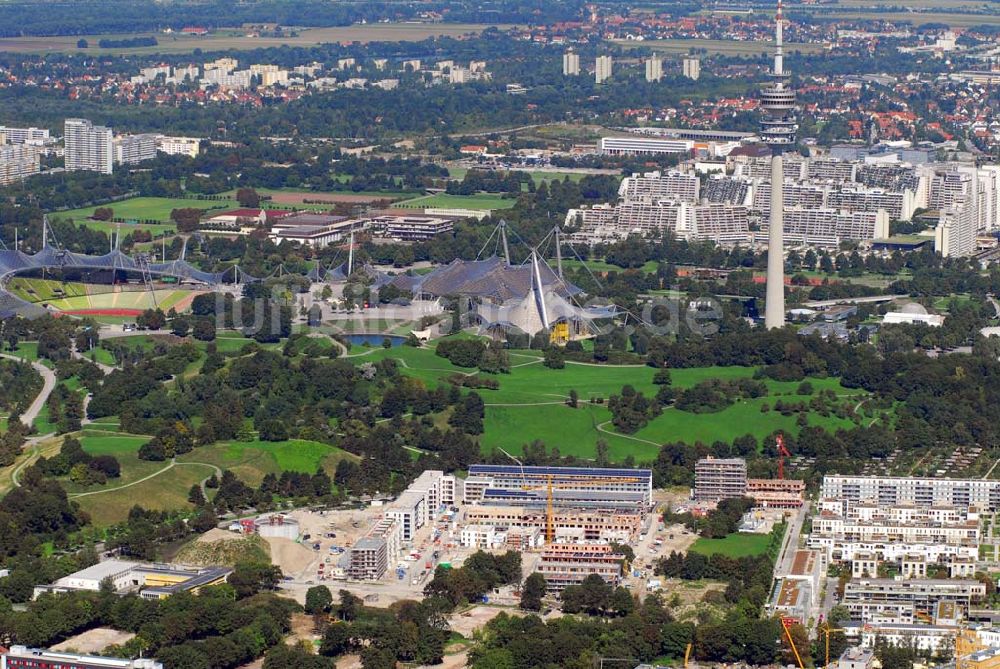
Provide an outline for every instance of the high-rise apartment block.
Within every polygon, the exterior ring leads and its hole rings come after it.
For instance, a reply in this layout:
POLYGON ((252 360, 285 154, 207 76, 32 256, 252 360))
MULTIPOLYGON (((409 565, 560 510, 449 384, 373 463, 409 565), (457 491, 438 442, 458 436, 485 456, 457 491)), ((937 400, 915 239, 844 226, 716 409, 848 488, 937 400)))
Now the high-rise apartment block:
POLYGON ((37 147, 29 144, 14 144, 12 145, 0 145, 0 185, 4 185, 25 179, 40 172, 40 159, 37 147))
POLYGON ((126 135, 113 138, 114 156, 114 163, 119 164, 136 164, 156 158, 157 148, 157 136, 152 134, 141 134, 137 135, 126 135))
POLYGON ((611 78, 613 66, 613 58, 607 55, 597 56, 595 67, 595 81, 598 85, 611 78))
POLYGON ((578 76, 580 73, 580 61, 579 54, 572 51, 570 51, 563 54, 563 76, 578 76))
POLYGON ((185 155, 191 157, 195 157, 199 154, 200 150, 201 139, 190 137, 175 137, 160 135, 156 135, 156 150, 169 155, 185 155))
POLYGON ((1000 480, 937 478, 825 475, 819 497, 840 499, 852 502, 865 501, 875 501, 883 505, 911 505, 917 507, 952 506, 977 506, 981 512, 1000 512, 1000 480))
POLYGON ((663 65, 661 57, 655 53, 646 60, 645 67, 645 78, 647 82, 659 82, 663 76, 663 65))
POLYGON ((7 144, 42 144, 47 143, 50 139, 49 129, 40 129, 35 127, 25 128, 16 128, 0 126, 0 145, 7 144))
POLYGON ((113 133, 111 128, 103 126, 95 126, 87 119, 66 119, 64 129, 65 155, 65 168, 69 171, 85 170, 109 174, 113 173, 114 154, 113 133))
POLYGON ((745 460, 741 458, 704 458, 696 462, 694 499, 700 501, 713 501, 744 496, 747 490, 747 468, 745 460))
POLYGON ((700 59, 693 57, 684 57, 682 60, 682 73, 684 77, 694 80, 698 80, 700 77, 700 59))

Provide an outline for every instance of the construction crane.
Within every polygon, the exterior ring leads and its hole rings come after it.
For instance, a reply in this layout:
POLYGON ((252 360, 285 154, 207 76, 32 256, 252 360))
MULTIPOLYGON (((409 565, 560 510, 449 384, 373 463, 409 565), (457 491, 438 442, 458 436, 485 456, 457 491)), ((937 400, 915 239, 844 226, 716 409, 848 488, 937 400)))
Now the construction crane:
POLYGON ((684 659, 684 669, 688 669, 690 656, 692 649, 692 643, 688 643, 686 647, 684 659))
POLYGON ((783 435, 779 433, 775 438, 777 450, 778 450, 778 480, 784 480, 784 457, 791 457, 791 454, 785 446, 783 435))
POLYGON ((522 480, 522 490, 526 491, 547 489, 546 522, 545 536, 547 545, 554 542, 554 489, 577 489, 582 482, 595 484, 621 482, 641 482, 645 479, 636 477, 596 478, 588 478, 579 482, 564 484, 554 484, 552 474, 547 474, 547 483, 543 485, 528 485, 526 480, 523 462, 505 450, 500 448, 501 452, 519 466, 522 480))
POLYGON ((799 669, 805 669, 802 659, 791 635, 791 625, 796 624, 798 621, 792 618, 781 617, 780 621, 786 636, 788 642, 796 659, 799 669))
POLYGON ((554 483, 552 474, 546 474, 547 483, 540 485, 522 485, 521 489, 525 491, 540 490, 547 490, 546 519, 545 537, 546 545, 554 543, 554 489, 579 489, 582 484, 594 484, 636 482, 641 482, 645 479, 636 477, 592 478, 582 478, 578 482, 558 484, 554 483))
POLYGON ((825 667, 829 667, 830 663, 830 635, 834 632, 841 632, 846 631, 842 628, 833 628, 827 623, 819 629, 825 634, 825 667))

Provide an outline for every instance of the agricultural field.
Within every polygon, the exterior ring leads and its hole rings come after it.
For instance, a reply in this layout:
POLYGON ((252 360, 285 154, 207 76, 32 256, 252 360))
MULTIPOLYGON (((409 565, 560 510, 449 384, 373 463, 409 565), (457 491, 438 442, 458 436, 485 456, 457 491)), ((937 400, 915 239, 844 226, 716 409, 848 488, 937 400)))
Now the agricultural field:
MULTIPOLYGON (((662 39, 660 40, 646 40, 639 42, 628 40, 608 40, 615 45, 630 49, 637 48, 650 49, 661 53, 684 54, 698 50, 705 50, 710 55, 737 56, 753 56, 772 53, 774 46, 767 42, 759 42, 705 39, 662 39)), ((824 50, 823 45, 810 43, 791 43, 785 45, 785 53, 819 53, 824 50)))
MULTIPOLYGON (((982 25, 996 26, 1000 24, 1000 14, 977 14, 950 12, 875 12, 845 8, 844 10, 816 12, 817 18, 843 19, 859 19, 907 23, 917 26, 927 23, 938 23, 945 24, 952 28, 963 28, 982 25)), ((810 11, 803 7, 797 11, 810 11)))
MULTIPOLYGON (((327 43, 340 43, 386 41, 418 41, 437 36, 458 36, 480 32, 490 26, 478 24, 450 24, 446 23, 408 24, 377 24, 322 28, 289 28, 296 35, 284 37, 248 37, 240 31, 226 30, 200 37, 177 34, 114 34, 75 36, 0 38, 0 51, 20 53, 57 53, 61 52, 122 55, 131 54, 175 54, 192 53, 197 49, 203 52, 239 50, 252 50, 283 46, 309 47, 327 43), (101 39, 119 39, 153 36, 158 42, 156 46, 107 49, 102 49, 97 45, 101 39), (86 49, 78 49, 77 42, 82 37, 91 45, 86 49)), ((511 26, 497 25, 501 30, 511 26)))
POLYGON ((76 223, 84 223, 88 227, 105 231, 117 230, 118 224, 114 223, 88 220, 98 207, 107 207, 112 209, 115 218, 140 221, 160 221, 165 225, 148 225, 122 224, 121 229, 125 232, 136 229, 149 229, 152 233, 175 232, 175 227, 170 219, 170 214, 173 209, 188 208, 196 208, 206 210, 225 210, 240 207, 236 200, 203 200, 184 198, 136 197, 102 205, 58 212, 50 212, 53 218, 73 219, 76 223))
POLYGON ((516 200, 495 195, 484 195, 480 194, 464 196, 439 193, 432 195, 423 196, 397 203, 396 206, 404 208, 445 208, 487 210, 509 209, 516 204, 516 200))
MULTIPOLYGON (((759 439, 780 428, 794 435, 801 429, 794 414, 786 416, 774 411, 762 412, 762 404, 773 405, 778 399, 796 403, 810 398, 796 394, 798 383, 766 380, 770 394, 763 398, 741 401, 719 412, 698 414, 668 408, 657 418, 633 435, 618 434, 611 423, 612 416, 606 405, 607 398, 628 384, 648 396, 654 396, 658 387, 652 382, 655 370, 646 366, 606 366, 568 362, 563 370, 544 368, 536 351, 511 351, 512 372, 494 377, 500 384, 499 390, 479 390, 486 407, 481 447, 485 452, 500 447, 510 451, 522 450, 523 446, 537 439, 567 455, 592 458, 599 438, 608 443, 610 456, 619 462, 630 455, 640 461, 654 459, 662 443, 678 440, 709 443, 719 440, 730 441, 749 432, 759 439), (564 404, 571 389, 579 395, 579 408, 573 409, 564 404)), ((388 350, 377 349, 354 359, 358 362, 388 357, 399 360, 405 374, 420 379, 430 387, 454 373, 470 374, 473 370, 457 367, 428 348, 416 349, 404 346, 388 350)), ((688 388, 708 379, 750 378, 756 370, 742 367, 710 367, 670 370, 674 388, 688 388)), ((810 379, 814 394, 829 388, 853 403, 865 396, 863 392, 841 388, 836 379, 810 379)), ((810 412, 807 424, 833 429, 853 426, 850 420, 810 412)))
POLYGON ((770 534, 757 534, 735 533, 720 539, 699 537, 689 550, 698 553, 708 556, 718 553, 734 558, 759 555, 767 551, 771 538, 770 534))

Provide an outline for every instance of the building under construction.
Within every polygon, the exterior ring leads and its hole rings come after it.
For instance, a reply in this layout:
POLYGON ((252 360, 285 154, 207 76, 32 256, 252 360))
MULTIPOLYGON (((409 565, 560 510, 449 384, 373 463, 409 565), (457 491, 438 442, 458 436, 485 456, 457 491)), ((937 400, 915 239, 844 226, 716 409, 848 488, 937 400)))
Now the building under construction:
POLYGON ((516 506, 544 506, 548 502, 550 489, 553 506, 557 508, 624 508, 648 510, 652 507, 652 469, 565 467, 475 464, 469 467, 469 474, 465 481, 465 503, 474 503, 516 506))
MULTIPOLYGON (((571 509, 559 509, 552 513, 551 520, 554 542, 586 542, 609 541, 628 543, 635 540, 642 528, 644 514, 638 511, 620 510, 616 511, 571 509)), ((468 524, 487 525, 512 528, 543 528, 548 526, 548 515, 545 509, 521 507, 472 505, 466 509, 465 520, 468 524)))

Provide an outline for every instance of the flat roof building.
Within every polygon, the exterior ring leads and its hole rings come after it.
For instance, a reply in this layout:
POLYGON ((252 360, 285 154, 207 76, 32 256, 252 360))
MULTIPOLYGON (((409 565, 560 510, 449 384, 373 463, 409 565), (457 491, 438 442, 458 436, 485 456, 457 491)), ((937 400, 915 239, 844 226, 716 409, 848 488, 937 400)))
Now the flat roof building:
POLYGON ((378 233, 388 238, 401 241, 425 241, 453 230, 453 222, 452 218, 410 215, 388 215, 373 218, 370 222, 371 227, 378 233))
POLYGON ((854 502, 869 501, 884 505, 911 505, 921 507, 946 506, 951 507, 967 507, 974 505, 981 511, 1000 512, 1000 480, 937 478, 836 475, 825 475, 822 482, 820 498, 837 498, 854 502))
POLYGON ((596 574, 611 586, 618 586, 621 581, 625 556, 615 552, 611 546, 606 544, 555 544, 546 548, 541 557, 536 570, 545 577, 548 590, 552 592, 560 592, 570 585, 578 585, 589 576, 596 574))
MULTIPOLYGON (((561 493, 572 491, 578 493, 589 491, 596 493, 622 492, 639 494, 639 503, 648 509, 652 504, 652 471, 648 469, 598 468, 580 467, 554 467, 475 464, 469 466, 469 477, 488 481, 488 488, 522 492, 527 486, 539 490, 547 489, 550 482, 561 493)), ((479 501, 474 499, 470 500, 467 494, 466 501, 479 501)), ((568 503, 572 503, 567 496, 568 503)))
POLYGON ((741 458, 703 458, 696 463, 695 472, 695 480, 694 499, 700 501, 719 501, 725 499, 741 497, 747 495, 747 470, 746 461, 741 458))
POLYGON ((187 567, 169 564, 152 564, 112 559, 101 562, 59 579, 50 585, 34 586, 34 598, 44 593, 59 593, 79 590, 98 591, 102 583, 108 578, 117 594, 138 593, 143 599, 162 599, 181 591, 197 592, 204 587, 225 583, 232 569, 221 567, 187 567))
POLYGON ((163 665, 154 659, 143 658, 137 659, 124 659, 76 654, 29 648, 22 645, 14 645, 8 650, 0 654, 0 669, 159 669, 163 669, 163 665))

